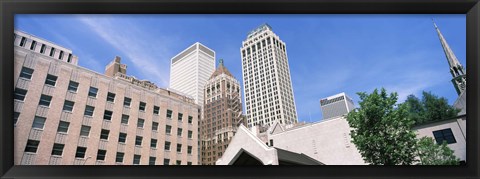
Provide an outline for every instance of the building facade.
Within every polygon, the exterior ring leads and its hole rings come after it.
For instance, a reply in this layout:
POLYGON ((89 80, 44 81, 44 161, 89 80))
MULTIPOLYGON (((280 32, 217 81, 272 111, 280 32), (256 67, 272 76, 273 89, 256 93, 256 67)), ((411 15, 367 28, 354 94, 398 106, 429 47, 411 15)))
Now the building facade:
POLYGON ((242 107, 239 81, 234 78, 234 77, 223 64, 223 60, 220 60, 219 66, 207 82, 205 86, 204 118, 201 119, 200 129, 201 133, 200 137, 201 145, 201 165, 215 165, 215 161, 220 158, 227 147, 232 137, 235 135, 239 122, 242 122, 242 107))
POLYGON ((197 42, 175 56, 171 59, 170 78, 170 88, 184 94, 193 97, 197 105, 203 106, 204 90, 204 86, 210 76, 215 70, 215 52, 202 44, 197 42))
POLYGON ((341 116, 346 115, 351 111, 354 109, 354 105, 353 100, 344 93, 341 93, 334 95, 320 100, 320 105, 322 113, 323 118, 324 120, 341 116))
POLYGON ((131 77, 123 76, 109 77, 47 55, 21 47, 17 45, 15 49, 14 70, 14 125, 14 160, 16 165, 170 165, 174 164, 187 165, 198 165, 198 110, 199 106, 195 104, 194 100, 165 89, 154 88, 131 77))
POLYGON ((242 46, 240 50, 242 62, 242 72, 244 87, 244 92, 247 120, 248 126, 263 125, 270 125, 277 121, 283 124, 290 124, 298 122, 296 109, 291 80, 285 43, 273 32, 271 27, 267 24, 263 24, 248 34, 247 38, 242 42, 242 46))
POLYGON ((72 64, 77 65, 78 63, 78 57, 72 54, 72 50, 66 48, 53 43, 46 40, 24 32, 16 30, 14 30, 14 46, 20 47, 37 53, 43 55, 72 64))

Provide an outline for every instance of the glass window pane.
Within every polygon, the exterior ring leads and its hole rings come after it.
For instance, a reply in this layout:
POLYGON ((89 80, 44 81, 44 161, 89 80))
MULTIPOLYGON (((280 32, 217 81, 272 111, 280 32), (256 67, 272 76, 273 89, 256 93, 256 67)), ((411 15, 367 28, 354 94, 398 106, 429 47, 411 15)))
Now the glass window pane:
POLYGON ((44 128, 44 124, 46 120, 47 119, 42 117, 36 116, 35 115, 34 121, 32 127, 38 129, 42 129, 44 128))
POLYGON ((18 88, 15 88, 14 95, 14 99, 22 101, 24 101, 25 97, 27 93, 27 90, 22 89, 18 88))
POLYGON ((98 90, 98 89, 94 87, 90 87, 89 91, 88 96, 96 98, 98 90))
POLYGON ((57 129, 57 132, 62 132, 67 133, 68 131, 69 126, 69 122, 62 121, 61 120, 57 129))

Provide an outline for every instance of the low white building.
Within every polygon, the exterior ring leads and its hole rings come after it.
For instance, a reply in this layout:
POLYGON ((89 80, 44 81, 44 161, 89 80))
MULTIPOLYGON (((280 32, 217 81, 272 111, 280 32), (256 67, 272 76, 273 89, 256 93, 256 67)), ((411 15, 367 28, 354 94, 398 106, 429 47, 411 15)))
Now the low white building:
POLYGON ((221 158, 215 163, 218 165, 230 165, 234 164, 242 153, 248 153, 266 165, 281 165, 282 163, 277 163, 278 160, 278 151, 285 151, 297 154, 298 161, 307 157, 326 165, 366 165, 355 146, 351 141, 352 140, 349 134, 351 130, 348 123, 344 117, 339 117, 330 120, 313 123, 301 123, 297 125, 282 125, 277 122, 265 132, 261 132, 254 126, 251 132, 242 125, 240 129, 233 138, 227 149, 221 158))

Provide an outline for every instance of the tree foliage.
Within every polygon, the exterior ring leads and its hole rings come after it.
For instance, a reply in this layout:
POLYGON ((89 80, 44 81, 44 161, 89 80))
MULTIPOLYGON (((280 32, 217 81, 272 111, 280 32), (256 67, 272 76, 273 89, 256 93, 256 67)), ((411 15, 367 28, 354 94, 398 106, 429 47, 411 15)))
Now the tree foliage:
POLYGON ((446 141, 445 141, 440 145, 436 144, 432 138, 428 137, 421 137, 423 138, 419 139, 417 144, 418 156, 420 159, 420 165, 459 165, 459 159, 454 155, 454 151, 450 149, 447 145, 446 141))
POLYGON ((448 119, 456 116, 460 110, 453 107, 449 105, 447 99, 443 97, 440 98, 430 92, 423 91, 422 95, 423 95, 421 102, 417 97, 413 95, 409 95, 404 103, 407 104, 410 118, 411 118, 415 121, 415 125, 419 125, 424 123, 446 119, 448 119))
POLYGON ((362 101, 359 102, 360 108, 349 113, 347 117, 347 121, 352 128, 351 135, 354 143, 365 161, 373 165, 407 165, 411 164, 415 161, 416 149, 416 134, 410 129, 414 122, 409 116, 407 106, 403 104, 395 105, 399 96, 395 92, 388 95, 385 89, 381 88, 380 94, 376 88, 370 95, 363 92, 357 93, 362 101))

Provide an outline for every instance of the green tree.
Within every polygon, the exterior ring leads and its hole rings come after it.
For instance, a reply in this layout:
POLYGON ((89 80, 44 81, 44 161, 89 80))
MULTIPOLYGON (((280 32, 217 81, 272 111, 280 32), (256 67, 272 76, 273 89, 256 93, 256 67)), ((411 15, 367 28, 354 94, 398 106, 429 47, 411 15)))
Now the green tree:
POLYGON ((443 97, 439 97, 429 92, 422 91, 423 96, 421 101, 413 95, 408 96, 405 102, 407 104, 409 112, 409 116, 415 121, 415 125, 419 125, 427 122, 436 121, 440 120, 447 119, 457 116, 457 115, 460 110, 453 107, 449 105, 447 99, 443 97))
POLYGON ((361 101, 359 102, 360 108, 351 112, 347 116, 347 120, 350 126, 353 130, 351 131, 352 141, 356 146, 366 163, 374 165, 407 165, 411 164, 415 161, 416 151, 416 134, 410 129, 414 122, 409 116, 407 106, 403 104, 395 105, 399 96, 395 92, 388 95, 385 89, 381 88, 380 94, 376 88, 370 95, 363 92, 357 93, 361 101))
POLYGON ((454 151, 450 149, 447 145, 446 141, 445 141, 440 145, 436 144, 432 138, 430 137, 422 137, 422 138, 418 140, 417 147, 418 157, 420 158, 420 162, 419 165, 459 165, 459 159, 454 155, 454 151))

